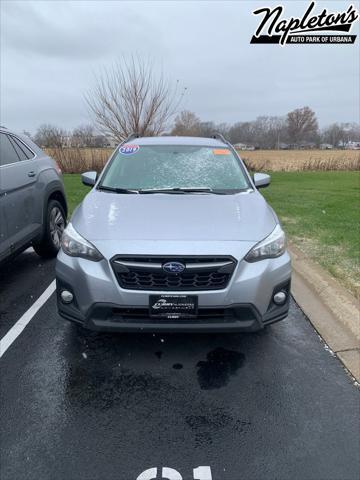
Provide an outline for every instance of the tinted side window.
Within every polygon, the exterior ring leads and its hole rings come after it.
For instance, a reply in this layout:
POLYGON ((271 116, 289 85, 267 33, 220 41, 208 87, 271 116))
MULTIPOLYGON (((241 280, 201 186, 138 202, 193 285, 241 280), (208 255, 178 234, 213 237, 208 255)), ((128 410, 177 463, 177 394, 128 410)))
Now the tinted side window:
POLYGON ((27 160, 27 157, 25 153, 16 142, 15 143, 14 137, 10 136, 6 137, 9 138, 12 145, 16 151, 17 154, 20 160, 27 160))
POLYGON ((19 155, 20 158, 23 159, 30 159, 34 157, 34 153, 21 141, 16 138, 17 137, 11 136, 10 137, 14 144, 14 146, 19 155), (23 153, 20 155, 19 151, 23 153), (22 157, 25 156, 25 158, 22 157))
POLYGON ((0 133, 0 165, 5 165, 17 162, 19 161, 19 157, 18 156, 7 135, 3 134, 5 133, 0 133))

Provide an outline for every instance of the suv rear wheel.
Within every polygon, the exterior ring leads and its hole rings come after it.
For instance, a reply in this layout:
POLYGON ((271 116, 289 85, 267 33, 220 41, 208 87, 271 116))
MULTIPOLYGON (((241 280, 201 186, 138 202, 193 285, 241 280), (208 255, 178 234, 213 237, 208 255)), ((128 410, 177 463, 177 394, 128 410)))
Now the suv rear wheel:
POLYGON ((47 206, 47 210, 45 219, 44 232, 43 236, 40 242, 34 244, 33 247, 36 253, 43 257, 50 258, 56 256, 60 248, 60 243, 62 234, 65 228, 66 222, 64 209, 60 202, 56 200, 50 200, 47 206))

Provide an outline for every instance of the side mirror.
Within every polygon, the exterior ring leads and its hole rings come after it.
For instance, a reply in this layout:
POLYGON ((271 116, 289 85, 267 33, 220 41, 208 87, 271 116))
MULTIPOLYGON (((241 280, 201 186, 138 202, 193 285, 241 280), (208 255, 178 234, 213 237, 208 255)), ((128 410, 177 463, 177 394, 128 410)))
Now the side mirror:
POLYGON ((257 189, 258 188, 264 188, 268 186, 269 186, 271 179, 270 175, 262 173, 255 173, 254 176, 254 183, 257 189))
POLYGON ((89 186, 94 186, 96 182, 97 178, 97 172, 95 171, 88 171, 90 172, 86 172, 81 175, 81 180, 84 185, 89 186))

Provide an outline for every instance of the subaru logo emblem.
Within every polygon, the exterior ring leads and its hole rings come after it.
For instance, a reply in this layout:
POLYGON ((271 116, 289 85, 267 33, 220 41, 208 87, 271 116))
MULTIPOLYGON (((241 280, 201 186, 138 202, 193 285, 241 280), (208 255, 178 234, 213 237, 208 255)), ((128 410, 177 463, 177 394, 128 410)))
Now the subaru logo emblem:
POLYGON ((170 273, 177 274, 183 272, 185 269, 185 265, 179 262, 174 262, 169 262, 165 263, 162 267, 165 272, 170 273))

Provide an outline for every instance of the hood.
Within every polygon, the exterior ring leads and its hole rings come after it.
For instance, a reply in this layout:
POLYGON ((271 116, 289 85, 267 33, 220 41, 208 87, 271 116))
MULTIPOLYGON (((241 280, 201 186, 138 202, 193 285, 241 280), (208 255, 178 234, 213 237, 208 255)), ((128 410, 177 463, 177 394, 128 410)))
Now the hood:
POLYGON ((270 234, 277 224, 274 214, 261 195, 256 191, 241 193, 233 195, 189 194, 120 194, 100 191, 93 189, 75 211, 71 220, 75 228, 82 236, 90 241, 99 240, 139 241, 143 240, 162 241, 245 241, 258 242, 270 234))

